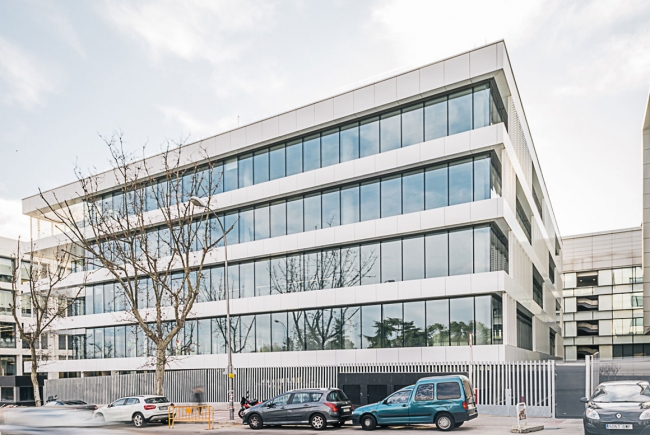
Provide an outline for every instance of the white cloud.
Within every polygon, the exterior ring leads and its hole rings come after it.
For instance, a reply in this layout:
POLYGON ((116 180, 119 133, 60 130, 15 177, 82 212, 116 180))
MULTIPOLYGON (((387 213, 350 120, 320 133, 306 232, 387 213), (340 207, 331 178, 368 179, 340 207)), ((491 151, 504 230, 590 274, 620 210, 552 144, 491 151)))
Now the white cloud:
POLYGON ((183 110, 176 107, 166 106, 160 106, 158 108, 164 116, 166 121, 171 121, 180 124, 184 130, 181 134, 190 134, 193 136, 199 137, 209 132, 209 127, 204 123, 191 114, 183 110))
POLYGON ((44 95, 54 91, 55 87, 49 76, 44 73, 51 69, 43 65, 35 58, 16 45, 0 37, 0 82, 4 82, 5 89, 0 98, 6 103, 11 105, 16 104, 27 109, 33 109, 44 104, 44 95))
POLYGON ((24 240, 28 240, 30 235, 29 226, 29 217, 22 215, 22 205, 20 200, 13 200, 0 198, 0 237, 4 237, 16 239, 19 235, 24 240))
POLYGON ((165 0, 140 3, 111 1, 104 4, 109 18, 120 30, 146 43, 155 59, 165 54, 171 54, 188 61, 205 60, 213 64, 235 57, 247 40, 245 37, 247 32, 258 31, 268 22, 273 9, 270 3, 259 1, 243 0, 235 2, 223 1, 206 1, 190 0, 179 2, 165 0))

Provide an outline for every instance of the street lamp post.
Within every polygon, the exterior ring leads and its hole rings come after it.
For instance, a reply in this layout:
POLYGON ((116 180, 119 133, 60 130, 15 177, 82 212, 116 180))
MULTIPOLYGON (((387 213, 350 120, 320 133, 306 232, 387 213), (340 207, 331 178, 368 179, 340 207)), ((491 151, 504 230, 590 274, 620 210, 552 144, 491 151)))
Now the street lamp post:
MULTIPOLYGON (((231 338, 230 304, 229 280, 228 275, 228 259, 227 238, 227 234, 232 228, 226 231, 224 226, 219 216, 215 214, 218 223, 221 228, 224 240, 224 265, 225 281, 226 303, 226 323, 228 332, 227 335, 227 361, 228 391, 229 413, 229 420, 234 421, 234 387, 233 385, 234 377, 232 361, 231 338)), ((195 206, 202 207, 211 212, 211 208, 202 202, 200 198, 192 196, 189 201, 195 206)))

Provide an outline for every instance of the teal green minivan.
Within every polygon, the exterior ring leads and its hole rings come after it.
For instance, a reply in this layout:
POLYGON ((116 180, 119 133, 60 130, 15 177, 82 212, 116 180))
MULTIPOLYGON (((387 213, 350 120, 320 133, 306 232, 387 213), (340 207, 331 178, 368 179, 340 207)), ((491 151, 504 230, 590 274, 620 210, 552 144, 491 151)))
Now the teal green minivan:
POLYGON ((404 388, 392 394, 379 403, 362 406, 354 410, 352 417, 353 425, 359 425, 366 430, 372 430, 379 426, 426 424, 435 423, 439 430, 448 431, 461 426, 464 422, 478 417, 478 412, 475 405, 472 386, 469 379, 462 375, 423 377, 415 385, 404 388))

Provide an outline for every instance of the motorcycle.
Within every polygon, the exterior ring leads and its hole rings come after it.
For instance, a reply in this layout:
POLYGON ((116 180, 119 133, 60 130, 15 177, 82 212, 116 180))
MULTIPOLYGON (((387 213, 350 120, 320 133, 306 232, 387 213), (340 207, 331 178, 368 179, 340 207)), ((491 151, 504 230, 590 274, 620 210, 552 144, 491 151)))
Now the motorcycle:
POLYGON ((240 403, 241 407, 239 411, 238 412, 238 416, 242 419, 244 418, 244 414, 246 410, 253 406, 257 405, 262 402, 257 399, 254 399, 250 400, 249 397, 249 391, 247 391, 245 396, 242 397, 240 403))

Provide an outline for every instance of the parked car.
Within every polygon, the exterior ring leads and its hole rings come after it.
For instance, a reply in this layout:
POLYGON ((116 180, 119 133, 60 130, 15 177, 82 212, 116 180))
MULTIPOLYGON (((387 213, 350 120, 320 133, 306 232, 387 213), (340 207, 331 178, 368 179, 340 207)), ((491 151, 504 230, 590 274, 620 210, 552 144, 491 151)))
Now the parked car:
POLYGON ((148 423, 159 422, 167 425, 169 406, 173 406, 166 397, 162 396, 148 395, 140 395, 121 398, 117 400, 105 407, 100 408, 94 412, 94 420, 102 422, 131 422, 137 427, 143 427, 148 423))
POLYGON ((80 400, 71 400, 65 401, 56 399, 58 400, 49 401, 43 406, 49 407, 60 406, 75 409, 93 411, 97 410, 99 408, 93 404, 88 404, 80 400))
POLYGON ((373 430, 378 426, 425 424, 435 423, 439 430, 446 431, 459 427, 466 421, 476 418, 478 414, 475 404, 472 385, 466 376, 458 375, 423 377, 413 386, 406 387, 390 395, 381 402, 362 406, 354 410, 352 417, 353 425, 359 425, 366 430, 373 430))
POLYGON ((248 409, 244 412, 243 424, 248 424, 251 429, 260 429, 265 425, 309 425, 316 430, 325 429, 328 424, 337 427, 345 423, 351 416, 353 409, 353 405, 342 390, 335 388, 323 388, 321 389, 302 389, 289 391, 248 409))
POLYGON ((631 434, 650 433, 650 384, 646 381, 618 381, 599 384, 590 398, 582 398, 581 402, 587 403, 583 419, 585 434, 609 434, 622 433, 631 434))

